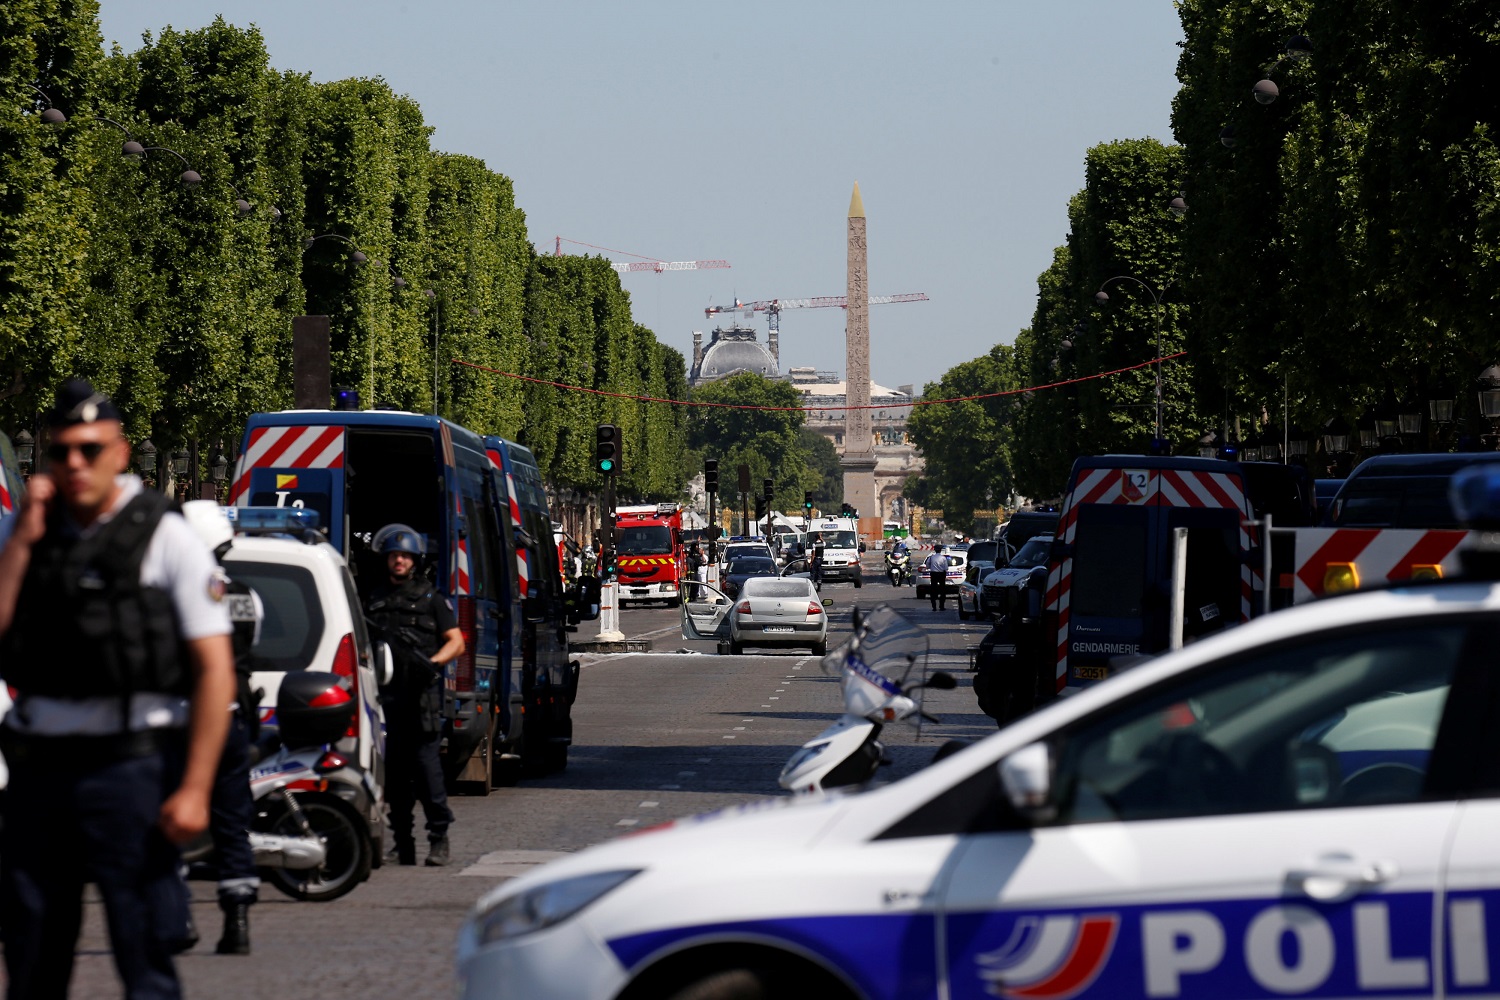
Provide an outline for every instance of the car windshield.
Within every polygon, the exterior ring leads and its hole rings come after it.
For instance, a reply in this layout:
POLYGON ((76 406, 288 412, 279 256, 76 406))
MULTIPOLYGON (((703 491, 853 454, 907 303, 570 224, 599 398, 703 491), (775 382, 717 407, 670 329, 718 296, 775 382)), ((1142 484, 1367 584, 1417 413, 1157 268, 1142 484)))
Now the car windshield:
POLYGON ((1047 565, 1052 541, 1051 536, 1039 536, 1028 540, 1008 565, 1012 568, 1030 568, 1047 565))
POLYGON ((831 548, 850 549, 857 547, 856 533, 852 531, 840 531, 828 530, 814 533, 812 537, 814 546, 820 538, 825 547, 831 548))
POLYGON ((814 593, 812 585, 806 578, 770 578, 758 577, 747 581, 743 593, 749 597, 793 598, 811 598, 814 593))
POLYGON ((968 549, 968 556, 971 562, 993 562, 997 559, 998 543, 993 541, 974 542, 968 549))
POLYGON ((777 571, 776 566, 773 560, 761 557, 744 557, 734 559, 729 563, 727 572, 731 574, 748 575, 776 575, 777 571))
POLYGON ((617 550, 619 555, 653 555, 670 554, 672 550, 671 530, 662 524, 617 528, 617 550))
POLYGON ((304 567, 231 558, 225 560, 225 569, 233 579, 248 586, 260 597, 264 613, 258 640, 252 648, 252 669, 270 671, 302 670, 310 667, 322 637, 325 623, 317 584, 311 572, 304 567))

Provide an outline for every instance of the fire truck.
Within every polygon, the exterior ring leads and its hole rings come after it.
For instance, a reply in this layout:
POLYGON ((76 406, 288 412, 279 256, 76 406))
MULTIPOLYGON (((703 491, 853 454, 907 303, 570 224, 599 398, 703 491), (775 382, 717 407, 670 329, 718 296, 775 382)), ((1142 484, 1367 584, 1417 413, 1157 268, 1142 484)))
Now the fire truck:
POLYGON ((618 600, 621 607, 629 603, 664 601, 671 607, 680 604, 680 582, 686 574, 686 552, 682 538, 682 506, 676 503, 662 503, 654 505, 623 506, 616 508, 615 545, 619 587, 618 600))

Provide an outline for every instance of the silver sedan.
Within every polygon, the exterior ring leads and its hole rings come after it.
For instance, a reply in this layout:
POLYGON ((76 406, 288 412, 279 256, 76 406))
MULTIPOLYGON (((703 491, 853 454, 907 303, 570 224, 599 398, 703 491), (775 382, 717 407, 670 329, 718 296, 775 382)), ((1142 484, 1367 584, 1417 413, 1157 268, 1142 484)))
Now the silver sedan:
POLYGON ((810 647, 815 655, 824 655, 827 650, 827 616, 822 601, 809 579, 800 577, 753 577, 746 580, 737 598, 735 608, 731 614, 730 653, 739 655, 747 645, 810 647))

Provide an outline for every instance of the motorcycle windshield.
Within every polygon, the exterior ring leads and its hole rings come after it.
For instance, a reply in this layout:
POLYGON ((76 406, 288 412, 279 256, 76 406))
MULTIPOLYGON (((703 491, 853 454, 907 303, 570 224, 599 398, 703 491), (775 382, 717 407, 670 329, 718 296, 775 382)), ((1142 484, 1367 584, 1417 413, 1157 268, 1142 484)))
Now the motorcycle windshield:
POLYGON ((822 661, 821 666, 825 673, 839 675, 846 709, 854 714, 865 715, 896 698, 903 697, 903 689, 912 681, 921 679, 928 649, 928 640, 925 632, 889 606, 881 606, 864 618, 856 636, 822 661))

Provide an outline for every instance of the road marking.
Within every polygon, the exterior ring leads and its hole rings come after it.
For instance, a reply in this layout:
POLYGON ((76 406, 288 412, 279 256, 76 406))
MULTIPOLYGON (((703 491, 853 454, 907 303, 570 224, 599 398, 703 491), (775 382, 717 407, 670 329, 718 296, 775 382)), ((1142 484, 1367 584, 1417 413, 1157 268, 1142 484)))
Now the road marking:
POLYGON ((649 801, 642 801, 638 807, 641 809, 649 809, 656 808, 660 805, 658 801, 649 801))
POLYGON ((713 763, 712 758, 697 758, 695 762, 702 764, 709 764, 713 763))
POLYGON ((677 784, 666 784, 659 786, 661 790, 680 790, 682 786, 677 784))
POLYGON ((679 777, 694 777, 698 774, 696 771, 688 770, 676 772, 679 777))
POLYGON ((636 818, 625 818, 618 821, 615 825, 622 827, 631 827, 639 824, 640 820, 636 818))
POLYGON ((741 720, 743 721, 741 722, 751 722, 756 721, 752 718, 746 718, 741 720))
POLYGON ((734 727, 734 731, 738 732, 745 731, 747 727, 743 726, 734 727))
POLYGON ((779 698, 775 696, 770 696, 769 700, 773 701, 778 700, 779 700, 779 698))
POLYGON ((484 854, 472 864, 458 871, 456 875, 498 878, 507 878, 525 874, 539 865, 569 855, 565 852, 534 850, 502 850, 484 854))
POLYGON ((767 704, 763 704, 759 707, 765 708, 769 708, 773 706, 767 704))
POLYGON ((729 734, 722 737, 724 739, 734 739, 737 737, 733 734, 729 734))

